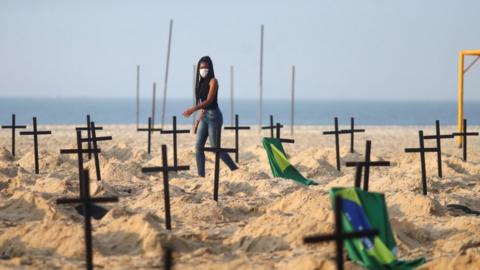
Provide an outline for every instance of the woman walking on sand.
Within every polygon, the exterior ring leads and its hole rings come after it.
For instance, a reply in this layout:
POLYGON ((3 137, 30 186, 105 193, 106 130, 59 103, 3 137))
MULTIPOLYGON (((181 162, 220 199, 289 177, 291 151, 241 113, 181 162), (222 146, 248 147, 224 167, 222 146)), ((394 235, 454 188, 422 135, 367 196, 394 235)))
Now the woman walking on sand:
MULTIPOLYGON (((186 110, 183 114, 187 118, 196 111, 199 110, 201 111, 195 125, 195 129, 197 130, 196 143, 196 159, 198 175, 204 178, 205 174, 205 156, 203 148, 208 137, 212 147, 218 147, 218 136, 223 124, 223 116, 218 105, 218 82, 215 77, 213 64, 209 56, 204 56, 199 60, 197 68, 195 94, 196 96, 196 105, 186 110)), ((238 167, 227 153, 223 152, 219 156, 231 170, 236 170, 238 167)))

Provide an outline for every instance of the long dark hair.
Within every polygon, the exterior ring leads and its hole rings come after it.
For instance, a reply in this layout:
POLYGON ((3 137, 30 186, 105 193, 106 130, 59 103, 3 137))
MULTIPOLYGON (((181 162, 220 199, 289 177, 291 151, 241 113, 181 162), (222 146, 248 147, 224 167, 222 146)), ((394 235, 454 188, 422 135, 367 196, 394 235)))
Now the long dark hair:
POLYGON ((199 96, 200 86, 200 82, 205 82, 209 83, 211 79, 215 77, 214 69, 212 61, 210 57, 208 56, 204 56, 202 57, 201 57, 197 64, 196 75, 195 92, 196 104, 198 104, 200 99, 199 96), (206 78, 201 78, 199 71, 200 67, 200 63, 203 63, 201 62, 205 62, 208 64, 209 68, 208 74, 204 77, 206 78))

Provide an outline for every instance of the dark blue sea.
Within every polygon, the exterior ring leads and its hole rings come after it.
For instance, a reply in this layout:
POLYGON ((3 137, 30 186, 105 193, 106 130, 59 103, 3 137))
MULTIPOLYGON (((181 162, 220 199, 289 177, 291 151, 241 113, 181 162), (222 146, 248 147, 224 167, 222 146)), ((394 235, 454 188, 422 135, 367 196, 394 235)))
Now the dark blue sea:
MULTIPOLYGON (((358 125, 433 125, 436 119, 440 120, 442 124, 456 124, 457 118, 457 101, 350 101, 298 100, 295 105, 295 125, 306 125, 333 124, 333 116, 338 116, 341 124, 347 124, 350 117, 355 117, 358 125)), ((17 123, 30 124, 32 116, 37 116, 39 124, 77 124, 84 123, 86 114, 90 114, 93 120, 101 124, 134 124, 136 120, 136 102, 134 98, 38 98, 0 98, 0 123, 5 124, 10 122, 12 112, 17 115, 17 123)), ((263 123, 268 123, 268 115, 274 115, 275 120, 288 125, 290 121, 290 104, 288 100, 264 100, 264 110, 263 123)), ((235 113, 239 114, 241 124, 258 124, 259 113, 257 100, 237 100, 234 105, 235 113)), ((184 118, 181 114, 193 101, 186 99, 173 99, 168 101, 166 108, 165 124, 171 123, 171 115, 176 115, 180 124, 190 124, 193 120, 184 118)), ((480 124, 480 101, 465 102, 465 117, 469 119, 469 124, 480 124)), ((148 117, 151 113, 151 101, 145 99, 140 102, 140 123, 146 123, 148 117)), ((225 124, 230 124, 231 118, 230 104, 229 100, 219 100, 220 106, 223 112, 225 124)), ((161 105, 161 100, 157 100, 155 123, 160 123, 161 105)))

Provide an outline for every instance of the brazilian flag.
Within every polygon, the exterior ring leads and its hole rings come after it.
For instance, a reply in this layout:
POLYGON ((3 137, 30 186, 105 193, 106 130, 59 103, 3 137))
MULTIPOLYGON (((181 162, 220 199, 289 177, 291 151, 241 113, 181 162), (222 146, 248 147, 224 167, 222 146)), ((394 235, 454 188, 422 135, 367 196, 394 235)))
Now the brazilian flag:
POLYGON ((334 209, 335 196, 339 195, 341 198, 343 212, 342 213, 342 228, 344 232, 349 232, 368 229, 379 229, 379 235, 372 237, 367 237, 345 240, 345 244, 349 258, 353 261, 362 265, 368 269, 393 270, 402 270, 413 269, 425 263, 425 258, 423 257, 407 261, 397 259, 397 246, 392 231, 389 220, 384 194, 371 192, 362 191, 361 189, 352 187, 353 188, 332 188, 330 192, 331 205, 334 209))
POLYGON ((308 185, 317 185, 314 181, 306 178, 291 164, 288 159, 281 143, 279 139, 273 138, 263 138, 262 142, 268 156, 270 166, 274 177, 280 177, 294 180, 303 184, 308 185))

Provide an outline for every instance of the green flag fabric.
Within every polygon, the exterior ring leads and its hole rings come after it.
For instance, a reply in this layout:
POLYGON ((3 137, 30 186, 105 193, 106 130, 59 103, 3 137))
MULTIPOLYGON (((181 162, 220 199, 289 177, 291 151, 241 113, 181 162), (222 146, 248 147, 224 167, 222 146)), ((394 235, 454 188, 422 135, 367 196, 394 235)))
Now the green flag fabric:
POLYGON ((273 138, 263 138, 262 142, 267 154, 269 161, 270 166, 274 177, 280 177, 294 180, 303 184, 308 185, 313 185, 318 184, 312 180, 305 178, 289 161, 283 148, 282 144, 279 139, 273 138))
POLYGON ((330 192, 330 196, 332 208, 336 208, 334 204, 336 195, 341 196, 342 208, 342 224, 344 232, 349 232, 367 229, 379 229, 379 235, 374 237, 367 237, 345 240, 345 244, 349 258, 353 261, 360 264, 368 269, 374 270, 404 270, 413 269, 425 263, 425 258, 421 257, 410 261, 405 261, 397 259, 397 247, 390 224, 386 205, 384 195, 380 193, 362 191, 361 189, 352 187, 353 188, 332 188, 330 192))

